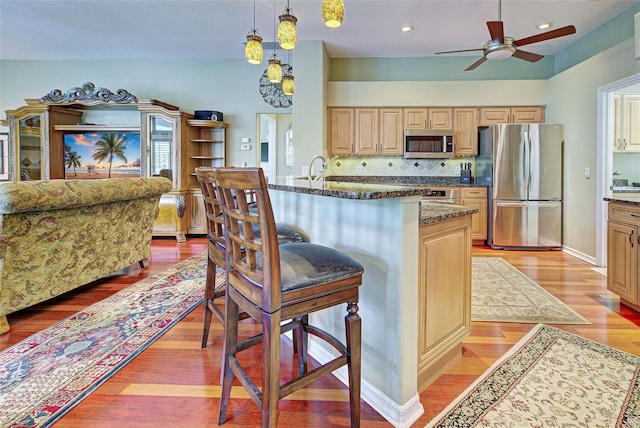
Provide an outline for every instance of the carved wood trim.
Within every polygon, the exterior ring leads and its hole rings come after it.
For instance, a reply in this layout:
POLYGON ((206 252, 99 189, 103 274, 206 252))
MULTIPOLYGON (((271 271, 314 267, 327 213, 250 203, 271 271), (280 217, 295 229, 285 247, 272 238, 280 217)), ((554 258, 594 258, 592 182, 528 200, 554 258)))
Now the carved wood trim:
POLYGON ((124 89, 118 89, 115 94, 108 89, 103 87, 96 87, 92 82, 86 82, 80 87, 75 87, 68 90, 64 93, 58 89, 53 90, 39 99, 41 103, 51 102, 54 103, 71 103, 80 102, 85 103, 110 102, 120 104, 133 103, 137 103, 137 97, 130 93, 124 89))

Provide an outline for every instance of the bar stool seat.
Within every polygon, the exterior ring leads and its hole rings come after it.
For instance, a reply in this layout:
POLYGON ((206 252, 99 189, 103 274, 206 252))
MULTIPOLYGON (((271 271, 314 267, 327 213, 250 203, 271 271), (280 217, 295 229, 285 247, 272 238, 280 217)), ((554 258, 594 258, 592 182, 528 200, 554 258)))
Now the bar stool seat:
POLYGON ((234 376, 261 410, 261 427, 277 427, 278 405, 280 399, 345 365, 348 366, 351 427, 360 426, 361 348, 361 320, 358 314, 358 291, 362 281, 363 268, 355 259, 344 253, 331 248, 309 243, 278 244, 276 228, 266 182, 261 168, 236 168, 232 169, 216 169, 216 177, 224 216, 228 262, 228 277, 226 301, 223 377, 218 424, 226 423, 234 376), (309 313, 346 303, 345 330, 345 343, 316 326, 309 324, 309 313), (294 344, 298 351, 298 376, 281 386, 280 379, 281 357, 280 352, 281 334, 293 330, 294 344), (333 347, 337 357, 308 371, 307 339, 309 334, 333 347), (262 379, 260 389, 238 359, 238 353, 257 345, 262 345, 262 379), (262 328, 262 333, 240 341, 238 336, 241 311, 247 314, 262 328), (246 196, 249 192, 255 194, 255 207, 250 207, 246 196), (254 236, 254 225, 259 225, 260 239, 254 236))

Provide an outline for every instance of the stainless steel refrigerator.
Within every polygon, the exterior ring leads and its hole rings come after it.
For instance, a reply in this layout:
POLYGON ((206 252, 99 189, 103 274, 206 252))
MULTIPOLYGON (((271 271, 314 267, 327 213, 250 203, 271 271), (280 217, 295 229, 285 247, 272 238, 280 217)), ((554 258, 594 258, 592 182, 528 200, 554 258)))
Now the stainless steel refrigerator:
POLYGON ((492 126, 480 132, 479 141, 479 155, 476 159, 477 176, 476 183, 489 185, 489 207, 488 244, 494 248, 513 249, 560 249, 562 244, 562 186, 563 126, 558 124, 506 124, 492 126))

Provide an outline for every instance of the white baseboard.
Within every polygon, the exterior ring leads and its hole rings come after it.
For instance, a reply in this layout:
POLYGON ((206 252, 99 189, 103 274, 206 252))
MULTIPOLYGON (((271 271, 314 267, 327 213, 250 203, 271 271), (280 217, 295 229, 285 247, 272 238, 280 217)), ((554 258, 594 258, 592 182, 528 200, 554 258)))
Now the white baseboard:
POLYGON ((563 246, 562 251, 563 251, 573 256, 582 260, 595 266, 597 266, 597 262, 595 257, 585 254, 579 251, 566 246, 563 246))
MULTIPOLYGON (((361 398, 395 427, 400 428, 410 428, 413 423, 424 413, 424 408, 420 402, 420 398, 418 393, 405 404, 400 405, 378 389, 362 378, 361 391, 361 398)), ((335 355, 331 354, 324 348, 317 345, 310 337, 309 346, 309 355, 322 364, 334 359, 335 355)), ((347 368, 344 366, 332 373, 344 384, 348 386, 348 375, 347 368)))

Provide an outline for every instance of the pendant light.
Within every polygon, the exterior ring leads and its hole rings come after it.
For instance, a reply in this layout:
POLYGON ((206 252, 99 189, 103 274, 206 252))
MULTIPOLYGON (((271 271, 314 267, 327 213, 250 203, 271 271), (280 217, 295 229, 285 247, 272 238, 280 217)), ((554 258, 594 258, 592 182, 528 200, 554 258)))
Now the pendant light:
POLYGON ((331 28, 336 28, 341 26, 344 18, 344 0, 322 0, 321 11, 322 9, 322 17, 325 25, 331 28))
POLYGON ((279 16, 280 23, 278 29, 278 42, 282 49, 289 50, 294 48, 297 42, 297 28, 296 30, 297 19, 291 12, 289 5, 289 0, 287 0, 287 6, 282 15, 279 16))
POLYGON ((245 56, 247 60, 250 64, 261 64, 263 57, 262 37, 258 34, 255 23, 255 0, 254 1, 254 16, 253 27, 249 33, 246 37, 245 56))
MULTIPOLYGON (((282 72, 281 61, 277 57, 275 50, 275 42, 274 44, 273 51, 273 55, 268 61, 267 75, 268 79, 271 83, 278 83, 282 81, 282 72)), ((274 12, 273 10, 274 18, 274 41, 276 37, 275 12, 275 0, 274 1, 274 12)))
POLYGON ((284 94, 290 96, 294 94, 295 88, 294 77, 292 73, 293 68, 291 64, 291 56, 289 53, 288 58, 288 65, 287 70, 283 77, 282 89, 284 94))

